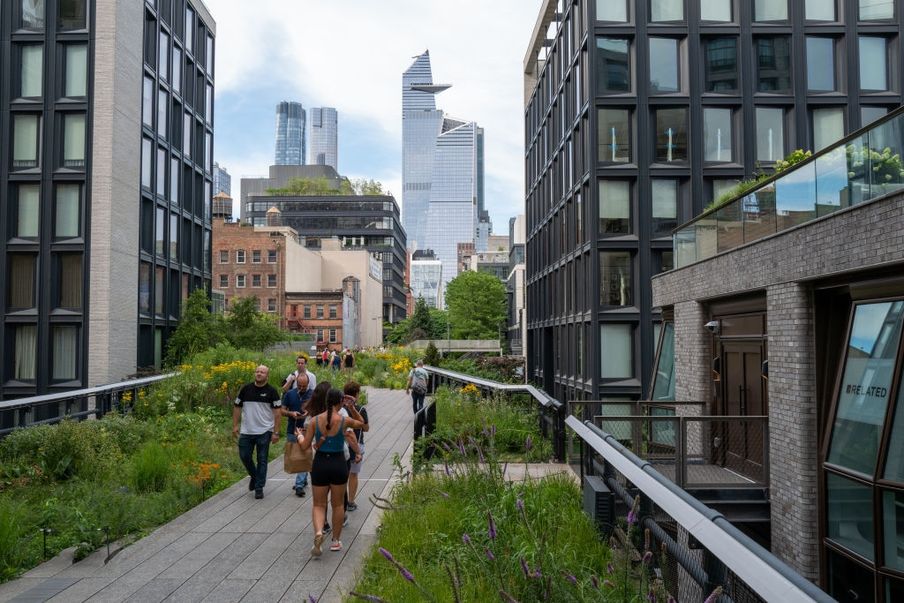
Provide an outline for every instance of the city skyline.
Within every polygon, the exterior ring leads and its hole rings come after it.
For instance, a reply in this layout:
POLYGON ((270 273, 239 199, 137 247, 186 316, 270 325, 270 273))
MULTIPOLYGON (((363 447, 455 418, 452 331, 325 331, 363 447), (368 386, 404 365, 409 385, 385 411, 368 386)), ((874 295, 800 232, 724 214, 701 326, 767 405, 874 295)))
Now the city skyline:
POLYGON ((529 4, 509 0, 489 6, 469 1, 451 15, 436 7, 405 1, 395 15, 384 14, 377 8, 356 0, 350 7, 310 4, 295 6, 264 0, 251 6, 217 0, 206 2, 217 20, 220 35, 233 42, 218 53, 217 124, 215 159, 237 178, 266 174, 273 157, 273 105, 285 99, 299 100, 307 107, 335 107, 343 117, 338 139, 344 176, 379 180, 401 201, 401 97, 398 91, 398 74, 411 63, 411 56, 428 48, 439 58, 434 66, 444 80, 455 82, 456 88, 444 93, 443 106, 452 116, 464 115, 486 129, 486 206, 495 225, 505 225, 510 217, 522 212, 523 104, 522 59, 540 2, 529 4), (360 18, 348 21, 350 46, 317 24, 344 19, 343 14, 351 8, 360 18), (459 33, 465 27, 476 35, 464 45, 459 33), (479 9, 484 17, 476 24, 467 14, 479 9), (340 72, 355 73, 354 77, 338 78, 340 72), (498 22, 512 25, 500 32, 498 22), (366 51, 379 46, 380 54, 366 51))

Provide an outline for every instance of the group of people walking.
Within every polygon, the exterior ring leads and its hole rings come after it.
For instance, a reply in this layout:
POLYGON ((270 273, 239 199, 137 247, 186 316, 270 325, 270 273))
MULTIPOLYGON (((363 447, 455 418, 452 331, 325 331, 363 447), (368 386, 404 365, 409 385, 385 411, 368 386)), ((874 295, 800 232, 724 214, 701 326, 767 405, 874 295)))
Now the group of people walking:
POLYGON ((316 376, 307 370, 307 358, 298 355, 295 370, 287 376, 282 387, 283 397, 269 382, 269 368, 263 365, 256 368, 254 382, 243 387, 234 403, 233 432, 238 439, 239 455, 250 476, 249 487, 257 499, 264 498, 263 490, 266 483, 269 444, 279 442, 282 416, 287 418, 286 437, 288 442, 297 442, 303 451, 316 449, 310 473, 296 473, 294 491, 297 497, 305 497, 309 477, 313 492, 312 521, 315 535, 311 555, 321 556, 325 535, 332 533, 331 551, 342 551, 341 533, 349 512, 357 509, 358 476, 364 459, 364 434, 370 429, 366 409, 358 403, 360 385, 351 380, 341 389, 333 388, 330 382, 317 383, 316 376), (332 507, 331 524, 327 519, 327 503, 332 507), (256 463, 253 457, 256 448, 256 463))
POLYGON ((322 351, 317 352, 315 356, 317 365, 331 368, 335 371, 342 369, 349 371, 353 369, 355 365, 355 354, 351 349, 347 348, 341 352, 324 348, 322 351))

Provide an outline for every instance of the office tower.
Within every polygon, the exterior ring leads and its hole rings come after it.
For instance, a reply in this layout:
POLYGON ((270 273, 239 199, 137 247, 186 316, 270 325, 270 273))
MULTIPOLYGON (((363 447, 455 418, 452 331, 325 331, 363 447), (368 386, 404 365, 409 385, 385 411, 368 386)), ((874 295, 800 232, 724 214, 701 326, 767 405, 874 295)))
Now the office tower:
POLYGON ((306 113, 301 103, 286 101, 281 101, 276 108, 275 165, 304 165, 306 155, 306 142, 305 135, 306 113))
POLYGON ((9 0, 0 3, 0 64, 8 67, 0 103, 0 155, 7 162, 0 171, 0 203, 6 216, 6 242, 0 249, 3 285, 0 300, 0 338, 4 343, 0 399, 47 393, 121 380, 139 367, 159 363, 168 336, 178 321, 182 299, 194 288, 210 286, 209 266, 214 42, 215 24, 202 2, 73 1, 9 0), (192 74, 191 85, 182 87, 184 74, 192 74))
POLYGON ((217 162, 214 162, 213 171, 213 195, 215 196, 220 193, 223 193, 228 196, 231 196, 231 176, 226 169, 221 167, 217 162))
POLYGON ((654 349, 661 317, 651 306, 650 278, 673 267, 671 230, 696 215, 731 186, 759 171, 771 172, 776 161, 796 149, 818 150, 901 104, 899 84, 904 65, 894 47, 904 3, 899 0, 806 0, 649 0, 582 0, 572 3, 545 2, 525 60, 525 87, 528 355, 530 377, 559 399, 625 397, 638 398, 648 395, 654 349))
POLYGON ((435 95, 449 88, 449 85, 433 85, 429 51, 424 51, 403 74, 402 91, 403 161, 403 188, 402 209, 404 225, 410 249, 429 246, 426 240, 426 224, 436 149, 436 139, 443 127, 443 111, 436 109, 435 95))
POLYGON ((328 165, 338 172, 338 118, 336 109, 328 107, 310 109, 309 114, 310 130, 308 164, 313 165, 328 165))
POLYGON ((413 300, 415 304, 419 298, 423 298, 428 307, 440 309, 443 300, 442 283, 442 264, 435 256, 432 250, 417 250, 412 254, 410 266, 410 287, 413 300))
MULTIPOLYGON (((404 319, 407 314, 405 287, 406 253, 406 235, 400 224, 398 204, 391 195, 354 195, 260 196, 251 194, 245 204, 243 221, 256 226, 266 226, 275 211, 279 215, 278 224, 293 228, 300 236, 305 237, 307 246, 317 249, 321 239, 338 237, 343 249, 365 249, 375 257, 373 270, 383 283, 383 321, 393 323, 404 319)), ((331 171, 328 166, 308 166, 331 171)))

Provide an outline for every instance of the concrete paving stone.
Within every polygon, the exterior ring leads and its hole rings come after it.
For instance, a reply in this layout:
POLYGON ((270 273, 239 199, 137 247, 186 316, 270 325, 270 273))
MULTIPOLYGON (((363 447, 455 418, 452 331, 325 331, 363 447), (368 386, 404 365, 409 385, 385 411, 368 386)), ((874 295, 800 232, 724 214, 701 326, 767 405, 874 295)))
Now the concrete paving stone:
POLYGON ((0 601, 8 601, 12 599, 16 596, 24 592, 45 581, 45 578, 27 578, 23 577, 0 585, 0 601))
POLYGON ((235 603, 242 600, 245 595, 255 584, 256 580, 250 579, 242 580, 230 579, 222 582, 207 596, 202 601, 202 603, 235 603))
POLYGON ((61 551, 58 555, 27 572, 23 576, 27 578, 32 578, 51 577, 72 565, 76 547, 71 547, 61 551))
POLYGON ((270 536, 236 568, 230 573, 229 578, 236 579, 260 579, 275 560, 285 553, 296 537, 296 535, 287 533, 275 533, 270 536))
POLYGON ((90 578, 81 578, 70 587, 62 591, 55 596, 49 599, 47 603, 72 603, 85 601, 110 583, 115 578, 107 577, 98 578, 92 577, 90 578))
POLYGON ((282 597, 279 603, 307 603, 310 596, 314 596, 319 603, 324 600, 318 595, 326 588, 327 580, 323 579, 321 580, 297 580, 293 581, 282 597))
POLYGON ((252 552, 266 539, 266 534, 255 534, 241 535, 231 544, 223 550, 177 589, 167 600, 177 602, 199 601, 209 594, 252 552))
POLYGON ((164 600, 182 584, 185 580, 155 578, 146 584, 133 594, 129 596, 129 601, 144 603, 159 603, 164 600))
POLYGON ((212 535, 183 559, 172 565, 159 575, 160 579, 178 579, 181 583, 190 578, 221 552, 236 540, 241 535, 230 533, 218 533, 212 535))

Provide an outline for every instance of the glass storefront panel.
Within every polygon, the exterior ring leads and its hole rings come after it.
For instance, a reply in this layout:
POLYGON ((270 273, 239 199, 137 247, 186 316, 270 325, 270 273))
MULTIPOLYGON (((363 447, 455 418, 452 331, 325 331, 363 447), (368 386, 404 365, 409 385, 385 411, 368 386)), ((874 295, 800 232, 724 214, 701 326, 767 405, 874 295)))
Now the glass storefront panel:
MULTIPOLYGON (((883 496, 883 529, 884 551, 884 566, 899 571, 904 571, 904 492, 884 491, 883 496)), ((900 448, 895 452, 899 457, 901 452, 900 448)))
POLYGON ((652 389, 652 401, 673 401, 675 397, 674 362, 674 324, 670 322, 664 323, 657 363, 652 389))
POLYGON ((840 601, 846 602, 863 601, 875 601, 873 571, 833 551, 827 551, 828 583, 828 593, 840 601))
POLYGON ((899 387, 899 389, 889 442, 887 446, 887 458, 884 471, 884 478, 893 481, 904 483, 904 448, 904 387, 899 387))
POLYGON ((856 307, 847 355, 831 437, 828 462, 871 476, 875 471, 879 443, 885 418, 904 310, 904 301, 863 304, 856 307))
POLYGON ((865 485, 829 472, 826 476, 826 497, 827 537, 836 543, 870 560, 874 560, 874 528, 872 508, 872 486, 865 485))

